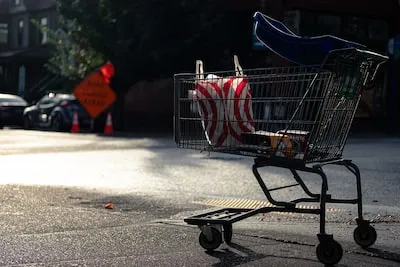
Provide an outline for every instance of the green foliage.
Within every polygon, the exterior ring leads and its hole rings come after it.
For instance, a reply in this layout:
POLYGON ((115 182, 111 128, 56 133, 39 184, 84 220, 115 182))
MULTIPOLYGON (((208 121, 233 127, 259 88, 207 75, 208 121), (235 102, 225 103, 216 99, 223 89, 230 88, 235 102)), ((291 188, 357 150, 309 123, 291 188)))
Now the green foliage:
POLYGON ((102 54, 99 53, 89 46, 84 45, 84 46, 74 41, 70 38, 71 34, 76 31, 73 27, 63 27, 63 29, 54 30, 42 25, 34 19, 30 20, 40 31, 47 33, 49 43, 54 45, 55 50, 53 55, 47 63, 46 68, 51 72, 72 81, 71 82, 79 80, 83 78, 92 71, 100 66, 104 61, 102 54))

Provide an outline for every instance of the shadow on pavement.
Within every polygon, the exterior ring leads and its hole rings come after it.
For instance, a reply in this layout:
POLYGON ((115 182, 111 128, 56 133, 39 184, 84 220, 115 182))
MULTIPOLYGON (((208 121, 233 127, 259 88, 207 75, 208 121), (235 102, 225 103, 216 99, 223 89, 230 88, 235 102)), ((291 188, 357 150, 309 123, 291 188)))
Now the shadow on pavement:
POLYGON ((379 249, 373 248, 366 248, 365 251, 367 251, 373 254, 378 257, 383 259, 387 259, 392 261, 399 262, 400 264, 400 255, 399 253, 391 252, 379 249))
POLYGON ((212 266, 219 267, 238 266, 242 264, 247 263, 259 260, 268 257, 268 255, 258 253, 250 249, 234 243, 232 243, 224 252, 218 251, 207 251, 206 253, 209 255, 219 259, 221 261, 212 266))
POLYGON ((235 243, 229 244, 229 248, 225 249, 224 252, 218 251, 205 252, 209 255, 219 259, 221 261, 211 266, 218 267, 230 267, 237 266, 266 258, 277 258, 294 259, 298 259, 302 261, 306 261, 314 263, 318 261, 305 258, 291 257, 283 257, 258 253, 248 248, 242 246, 235 243))
POLYGON ((102 133, 96 133, 97 136, 102 137, 118 138, 123 139, 142 139, 149 138, 156 139, 160 138, 168 140, 173 141, 173 134, 168 132, 120 132, 118 131, 111 135, 109 135, 102 133))

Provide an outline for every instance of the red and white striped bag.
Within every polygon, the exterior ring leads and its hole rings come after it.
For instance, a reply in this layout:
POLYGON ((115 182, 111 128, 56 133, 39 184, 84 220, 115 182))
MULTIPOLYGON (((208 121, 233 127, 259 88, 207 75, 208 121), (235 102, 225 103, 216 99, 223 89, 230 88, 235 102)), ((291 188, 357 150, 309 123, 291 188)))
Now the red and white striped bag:
POLYGON ((196 83, 195 90, 199 106, 199 112, 202 119, 202 123, 205 134, 209 144, 218 147, 234 146, 241 143, 241 133, 255 132, 251 99, 251 91, 249 86, 247 77, 244 76, 236 55, 234 60, 236 73, 235 77, 224 78, 213 75, 208 75, 204 80, 203 67, 203 63, 199 59, 196 63, 196 73, 198 79, 196 83))
POLYGON ((251 133, 255 132, 255 127, 251 97, 251 89, 249 85, 248 79, 244 74, 237 57, 235 54, 234 59, 236 77, 224 78, 222 86, 225 99, 225 111, 228 123, 228 126, 232 145, 237 144, 241 144, 241 133, 251 133))
POLYGON ((206 79, 204 79, 203 68, 203 63, 199 59, 196 63, 196 71, 197 77, 195 88, 195 94, 198 102, 200 115, 202 119, 202 124, 207 140, 210 145, 221 147, 222 146, 227 146, 228 128, 226 121, 222 90, 220 86, 219 77, 208 75, 206 79))

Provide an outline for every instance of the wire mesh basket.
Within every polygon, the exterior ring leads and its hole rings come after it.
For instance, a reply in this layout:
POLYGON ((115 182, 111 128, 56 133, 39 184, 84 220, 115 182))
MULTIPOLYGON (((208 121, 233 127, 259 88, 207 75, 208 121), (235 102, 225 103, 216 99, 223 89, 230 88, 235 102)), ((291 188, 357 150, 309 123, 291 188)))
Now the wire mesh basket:
POLYGON ((239 75, 237 70, 199 74, 175 74, 175 138, 179 147, 200 150, 213 151, 259 157, 276 157, 307 162, 324 161, 340 158, 365 84, 374 76, 382 60, 375 54, 357 49, 342 49, 331 52, 321 66, 293 66, 243 70, 239 75))

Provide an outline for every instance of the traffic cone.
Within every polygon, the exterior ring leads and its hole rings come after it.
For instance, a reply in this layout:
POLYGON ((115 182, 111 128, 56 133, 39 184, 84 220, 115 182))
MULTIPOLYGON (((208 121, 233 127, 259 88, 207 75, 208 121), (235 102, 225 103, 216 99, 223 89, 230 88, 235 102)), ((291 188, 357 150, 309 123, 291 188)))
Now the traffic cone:
POLYGON ((104 130, 104 134, 108 135, 112 135, 114 133, 112 123, 112 117, 110 112, 108 112, 107 117, 106 124, 104 130))
POLYGON ((79 123, 78 114, 76 110, 75 110, 73 114, 73 120, 71 130, 72 133, 79 133, 80 131, 80 127, 79 123))

